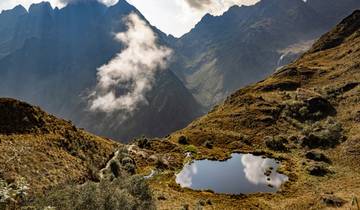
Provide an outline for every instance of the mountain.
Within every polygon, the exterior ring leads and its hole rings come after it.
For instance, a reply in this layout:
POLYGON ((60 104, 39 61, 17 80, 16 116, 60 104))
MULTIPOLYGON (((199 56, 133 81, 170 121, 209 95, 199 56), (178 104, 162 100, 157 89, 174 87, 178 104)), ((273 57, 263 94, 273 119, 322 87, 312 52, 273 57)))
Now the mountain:
POLYGON ((136 169, 134 163, 127 150, 127 146, 96 136, 76 127, 69 122, 55 117, 46 113, 39 108, 23 102, 7 98, 0 98, 0 162, 1 166, 0 173, 0 208, 14 210, 27 208, 34 209, 119 209, 155 209, 151 191, 144 179, 134 174, 136 169))
MULTIPOLYGON (((360 138, 359 134, 360 106, 360 10, 356 10, 353 14, 341 21, 338 25, 315 42, 309 51, 302 55, 299 59, 288 65, 283 67, 264 80, 245 87, 235 92, 208 114, 192 123, 186 128, 171 135, 169 139, 172 143, 177 143, 179 139, 187 139, 187 143, 198 149, 195 158, 200 159, 208 158, 212 160, 225 158, 234 152, 254 153, 277 158, 282 161, 280 171, 289 176, 289 182, 283 186, 279 192, 274 194, 263 194, 245 195, 237 197, 225 196, 212 197, 214 209, 300 209, 355 208, 357 199, 360 194, 360 179, 358 175, 360 171, 360 138), (213 149, 204 147, 206 142, 211 142, 213 149)), ((181 202, 189 202, 194 199, 204 199, 213 195, 196 194, 189 191, 182 192, 175 187, 167 187, 163 184, 157 184, 154 179, 153 185, 159 188, 166 188, 161 192, 167 192, 166 196, 177 194, 182 197, 181 202)), ((177 205, 181 204, 174 199, 167 201, 177 205)), ((166 178, 162 179, 156 178, 167 184, 166 178)))
MULTIPOLYGON (((115 41, 113 33, 122 32, 128 29, 122 19, 131 13, 135 13, 147 22, 137 9, 125 1, 121 0, 116 5, 109 7, 95 1, 81 1, 72 3, 61 9, 52 9, 50 4, 45 2, 31 5, 29 12, 22 13, 16 22, 12 38, 8 42, 17 45, 7 55, 0 60, 0 74, 2 78, 0 96, 14 97, 39 105, 49 112, 73 121, 77 125, 99 134, 128 142, 136 134, 155 136, 161 136, 166 135, 175 130, 183 127, 201 113, 201 108, 190 93, 175 75, 168 70, 158 73, 153 89, 146 97, 150 105, 141 107, 129 118, 125 122, 117 120, 127 113, 119 112, 113 112, 110 117, 100 117, 105 114, 88 112, 88 104, 86 98, 90 91, 95 88, 97 68, 105 64, 123 49, 123 45, 115 41), (154 125, 154 118, 158 123, 154 125), (106 125, 112 124, 111 128, 106 125)), ((166 38, 164 34, 150 25, 158 35, 160 44, 166 38)), ((19 15, 18 6, 12 13, 19 15)))
POLYGON ((17 43, 12 42, 12 39, 15 35, 16 27, 17 23, 21 17, 27 13, 26 9, 22 6, 18 6, 11 10, 7 10, 3 11, 0 15, 0 58, 2 58, 15 50, 20 46, 16 44, 17 43))
MULTIPOLYGON (((313 44, 311 48, 295 61, 279 69, 264 80, 247 86, 235 92, 206 115, 166 138, 157 138, 153 139, 141 138, 128 145, 124 145, 90 134, 67 121, 59 119, 27 103, 7 98, 0 98, 0 164, 5 167, 0 168, 0 207, 4 209, 19 209, 23 208, 42 209, 46 208, 59 209, 148 209, 199 208, 222 209, 356 209, 360 190, 360 138, 359 134, 360 110, 360 10, 356 10, 313 44), (175 181, 180 169, 190 161, 208 159, 214 161, 228 159, 232 153, 245 153, 260 155, 260 166, 269 160, 264 157, 275 158, 280 165, 277 171, 286 175, 289 179, 276 193, 233 194, 215 194, 211 189, 193 190, 179 186, 175 181)), ((267 174, 267 169, 252 167, 244 169, 244 173, 250 173, 250 177, 267 174)), ((198 167, 194 166, 189 173, 208 172, 209 167, 198 167)), ((185 176, 187 182, 202 182, 204 179, 192 180, 192 176, 185 176)), ((233 173, 220 168, 219 174, 233 173)))
POLYGON ((199 102, 209 108, 220 102, 227 96, 240 87, 262 79, 279 67, 288 63, 299 56, 308 49, 313 41, 344 17, 360 6, 360 1, 333 1, 315 0, 311 1, 295 0, 263 0, 252 6, 235 6, 231 8, 221 16, 206 15, 191 31, 183 36, 174 43, 178 58, 174 61, 173 69, 191 91, 199 102))

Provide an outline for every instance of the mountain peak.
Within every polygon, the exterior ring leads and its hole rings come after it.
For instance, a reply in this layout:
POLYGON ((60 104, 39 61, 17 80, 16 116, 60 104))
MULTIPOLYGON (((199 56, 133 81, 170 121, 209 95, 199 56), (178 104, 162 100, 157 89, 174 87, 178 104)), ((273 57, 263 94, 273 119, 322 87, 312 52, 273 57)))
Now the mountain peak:
POLYGON ((29 13, 36 14, 40 14, 48 12, 51 12, 53 9, 50 3, 48 2, 43 2, 45 1, 35 4, 32 4, 29 9, 29 13))
POLYGON ((12 9, 8 10, 3 10, 1 13, 1 15, 22 15, 27 13, 26 9, 21 5, 18 5, 12 9))

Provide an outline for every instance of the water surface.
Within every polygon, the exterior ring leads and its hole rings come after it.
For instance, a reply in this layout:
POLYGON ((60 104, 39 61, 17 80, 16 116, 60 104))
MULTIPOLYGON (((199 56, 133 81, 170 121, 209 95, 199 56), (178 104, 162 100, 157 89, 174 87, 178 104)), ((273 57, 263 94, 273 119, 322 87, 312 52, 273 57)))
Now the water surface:
POLYGON ((276 172, 279 164, 276 160, 250 154, 232 154, 231 158, 225 161, 196 160, 190 163, 186 164, 180 173, 176 175, 176 182, 182 186, 180 187, 187 187, 196 190, 205 190, 210 189, 217 193, 240 194, 246 194, 260 192, 276 192, 284 182, 288 181, 288 177, 282 174, 276 172))

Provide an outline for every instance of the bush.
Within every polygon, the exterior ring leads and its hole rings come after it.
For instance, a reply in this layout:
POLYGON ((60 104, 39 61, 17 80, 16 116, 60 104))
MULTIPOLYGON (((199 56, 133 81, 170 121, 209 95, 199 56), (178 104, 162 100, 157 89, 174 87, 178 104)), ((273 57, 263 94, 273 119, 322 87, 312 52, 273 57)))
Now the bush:
POLYGON ((289 149, 284 145, 288 143, 288 140, 285 138, 281 136, 277 136, 275 137, 268 137, 268 140, 265 141, 266 146, 270 149, 276 151, 286 151, 289 149))
POLYGON ((193 145, 189 145, 185 147, 186 152, 197 153, 197 147, 193 145))
POLYGON ((144 136, 140 138, 135 140, 137 145, 140 147, 138 148, 147 149, 151 148, 151 145, 150 140, 149 140, 145 137, 144 136))
POLYGON ((143 178, 139 176, 134 176, 125 178, 123 177, 111 181, 107 180, 103 180, 99 183, 91 182, 86 183, 80 186, 70 185, 64 188, 55 189, 48 194, 37 201, 35 205, 38 209, 42 209, 47 206, 51 206, 57 209, 80 210, 86 209, 87 210, 124 210, 147 209, 151 210, 156 208, 155 207, 151 192, 149 187, 143 178))
POLYGON ((120 176, 121 172, 121 170, 120 165, 118 161, 112 160, 110 163, 110 168, 112 173, 116 178, 120 176))
POLYGON ((19 178, 13 183, 8 183, 0 178, 0 209, 9 209, 16 208, 16 206, 20 205, 20 206, 25 202, 27 194, 27 192, 29 189, 28 185, 25 179, 23 178, 19 178))
POLYGON ((326 121, 322 122, 318 122, 306 127, 303 131, 304 137, 302 141, 302 146, 304 147, 308 147, 312 149, 315 148, 332 148, 339 144, 341 139, 342 139, 342 129, 341 125, 331 118, 328 118, 326 121))
POLYGON ((178 143, 184 145, 185 145, 189 144, 188 139, 186 136, 180 136, 178 139, 178 143))

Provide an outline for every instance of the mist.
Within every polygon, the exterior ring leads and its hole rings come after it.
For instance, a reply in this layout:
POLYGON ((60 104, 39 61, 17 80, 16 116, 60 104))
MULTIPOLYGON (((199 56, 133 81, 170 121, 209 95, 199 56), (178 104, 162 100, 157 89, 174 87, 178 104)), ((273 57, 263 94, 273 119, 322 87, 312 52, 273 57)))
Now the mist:
POLYGON ((221 15, 226 11, 232 6, 237 5, 251 5, 256 3, 260 0, 185 0, 185 1, 189 6, 195 10, 206 12, 207 12, 213 15, 221 15))
POLYGON ((120 42, 125 46, 124 50, 116 55, 113 59, 106 64, 98 68, 97 77, 97 84, 95 89, 89 97, 90 106, 90 110, 95 111, 108 112, 112 112, 120 110, 128 112, 132 112, 137 109, 140 104, 147 104, 146 95, 151 89, 157 72, 165 69, 169 58, 172 52, 169 48, 162 46, 157 43, 157 37, 147 23, 134 13, 124 19, 128 28, 126 32, 116 34, 115 39, 120 42))

